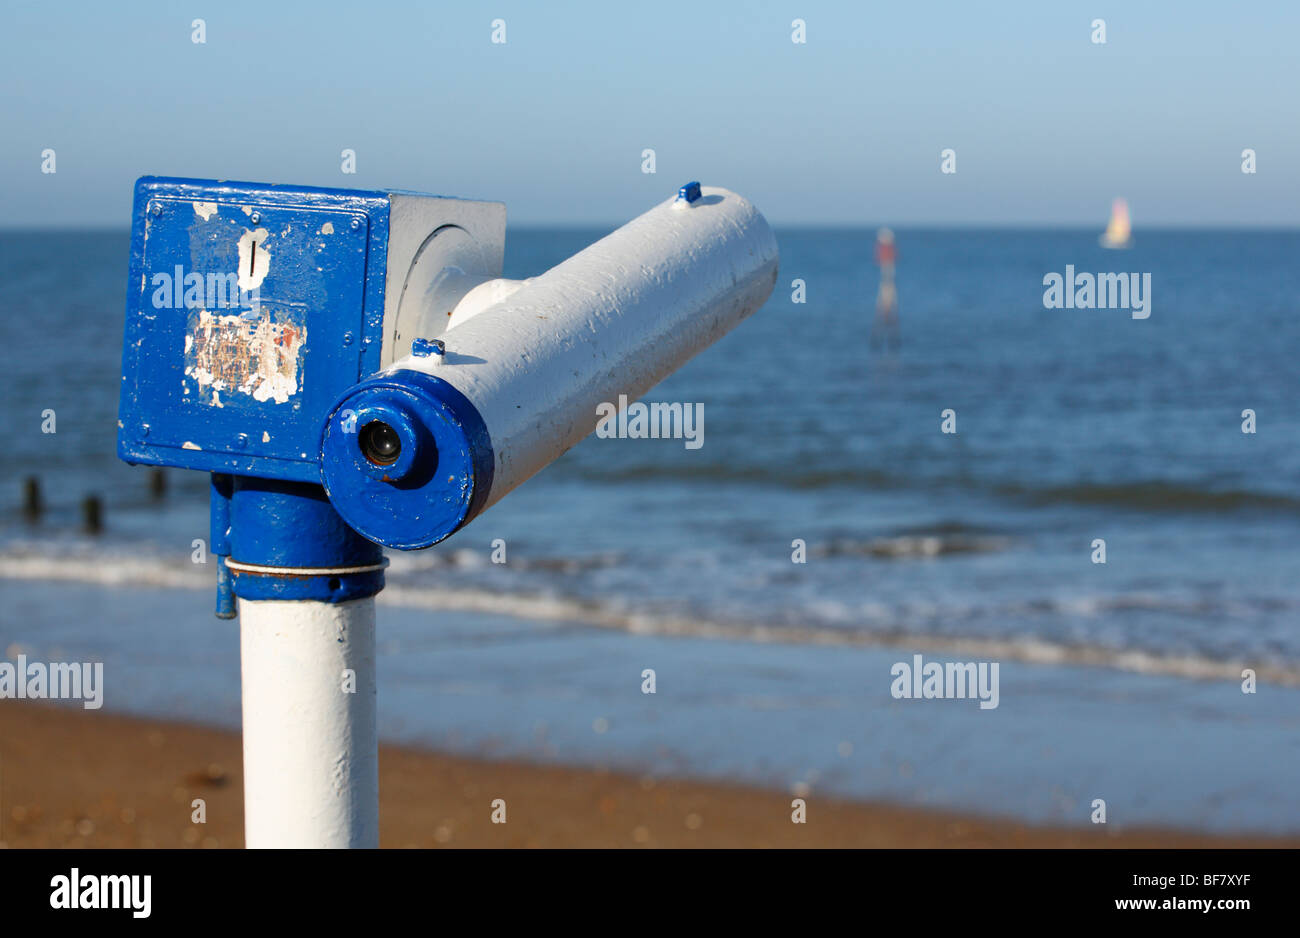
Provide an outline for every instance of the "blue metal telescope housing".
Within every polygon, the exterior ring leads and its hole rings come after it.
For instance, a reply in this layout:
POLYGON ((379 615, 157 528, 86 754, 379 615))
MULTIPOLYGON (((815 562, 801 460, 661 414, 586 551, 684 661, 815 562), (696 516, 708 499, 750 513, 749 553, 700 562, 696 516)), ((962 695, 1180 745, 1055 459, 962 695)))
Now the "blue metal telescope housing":
MULTIPOLYGON (((415 194, 144 177, 135 186, 117 451, 124 461, 212 472, 212 548, 219 565, 218 615, 233 616, 233 596, 344 601, 382 589, 382 551, 343 522, 330 500, 352 502, 365 514, 368 488, 382 486, 423 532, 410 546, 423 546, 458 529, 482 506, 493 470, 490 442, 472 405, 446 383, 423 374, 366 387, 365 404, 327 428, 325 419, 367 378, 410 349, 432 306, 447 313, 472 285, 500 274, 504 237, 504 205, 415 194), (397 465, 367 462, 357 441, 380 416, 428 437, 422 446, 406 446, 397 465), (356 465, 348 489, 326 493, 322 487, 322 459, 356 465), (436 467, 443 498, 430 499, 418 487, 436 467), (281 575, 274 570, 321 571, 281 575)), ((391 507, 371 510, 377 524, 394 517, 391 507)))
POLYGON ((606 401, 639 396, 762 306, 776 283, 778 254, 774 235, 756 207, 732 191, 693 183, 554 268, 524 281, 503 279, 504 205, 393 191, 360 191, 145 177, 136 183, 119 420, 118 452, 125 461, 212 473, 211 549, 218 562, 218 616, 233 617, 235 599, 340 602, 369 597, 383 587, 383 545, 403 549, 425 548, 449 536, 590 434, 606 401))

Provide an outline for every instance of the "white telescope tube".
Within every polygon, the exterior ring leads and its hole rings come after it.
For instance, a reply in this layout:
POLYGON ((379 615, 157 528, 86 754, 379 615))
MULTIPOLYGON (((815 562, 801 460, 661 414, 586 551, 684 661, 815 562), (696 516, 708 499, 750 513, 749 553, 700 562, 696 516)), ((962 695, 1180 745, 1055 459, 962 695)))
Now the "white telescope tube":
POLYGON ((514 280, 502 278, 488 280, 479 284, 467 292, 453 309, 447 321, 446 331, 456 327, 481 312, 505 300, 523 286, 527 281, 514 280))
POLYGON ((378 790, 374 596, 339 603, 240 599, 246 847, 253 848, 341 848, 378 846, 378 790))
POLYGON ((495 456, 495 471, 486 508, 594 431, 599 403, 617 403, 621 393, 633 401, 764 304, 776 283, 778 256, 776 240, 765 219, 749 201, 723 188, 702 187, 702 196, 691 204, 677 198, 664 202, 554 268, 518 286, 503 299, 442 334, 446 352, 442 358, 409 356, 393 364, 387 373, 403 369, 423 371, 451 384, 475 406, 485 423, 495 456))
POLYGON ((724 189, 688 186, 678 198, 665 202, 545 273, 526 281, 489 280, 465 294, 453 311, 450 327, 439 337, 415 336, 411 354, 354 387, 337 403, 322 428, 322 480, 334 508, 355 531, 384 546, 416 550, 443 540, 588 435, 625 398, 633 401, 763 305, 777 277, 777 246, 770 227, 750 202, 724 189))

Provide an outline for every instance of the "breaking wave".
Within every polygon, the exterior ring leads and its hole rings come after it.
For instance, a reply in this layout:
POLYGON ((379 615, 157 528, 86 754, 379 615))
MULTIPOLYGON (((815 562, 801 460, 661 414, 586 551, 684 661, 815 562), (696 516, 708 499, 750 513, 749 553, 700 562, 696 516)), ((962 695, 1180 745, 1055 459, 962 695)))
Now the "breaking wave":
MULTIPOLYGON (((383 605, 442 612, 465 611, 608 629, 632 634, 754 642, 853 647, 895 647, 909 651, 1045 665, 1087 666, 1208 681, 1240 681, 1243 668, 1252 667, 1260 680, 1287 686, 1300 686, 1300 664, 1213 659, 1205 656, 1067 643, 1029 637, 956 636, 874 623, 870 631, 809 621, 804 624, 773 623, 715 615, 690 615, 651 608, 632 608, 620 601, 476 587, 434 586, 402 582, 390 582, 378 600, 383 605)), ((119 588, 131 587, 212 590, 211 565, 165 560, 150 555, 118 556, 64 549, 58 555, 13 548, 0 553, 0 578, 82 583, 119 588)), ((1157 596, 1116 596, 1079 599, 1044 599, 1031 604, 1035 612, 1094 613, 1126 608, 1156 609, 1186 614, 1187 604, 1157 596)), ((397 565, 430 567, 459 562, 454 558, 397 565)), ((439 555, 418 555, 422 560, 439 555)), ((613 563, 611 557, 597 563, 613 563)))

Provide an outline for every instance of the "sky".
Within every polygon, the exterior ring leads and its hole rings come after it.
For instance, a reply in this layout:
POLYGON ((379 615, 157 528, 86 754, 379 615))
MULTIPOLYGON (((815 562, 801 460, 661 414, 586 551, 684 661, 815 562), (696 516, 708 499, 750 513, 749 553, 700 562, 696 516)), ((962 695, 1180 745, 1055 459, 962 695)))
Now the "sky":
POLYGON ((616 2, 256 2, 200 0, 114 3, 5 0, 0 22, 0 227, 127 227, 133 179, 152 174, 358 188, 394 188, 504 201, 515 225, 605 225, 631 218, 694 178, 750 197, 775 225, 1101 225, 1115 196, 1128 198, 1136 230, 1144 226, 1299 226, 1300 195, 1300 2, 1006 2, 616 2), (1255 150, 1256 173, 1242 173, 1242 150, 1255 150), (955 150, 955 173, 941 172, 943 150, 955 150), (1106 44, 1093 43, 1095 19, 1105 20, 1106 44), (342 151, 355 151, 355 173, 344 173, 342 151), (55 150, 55 173, 42 172, 45 150, 55 150), (806 42, 792 43, 795 19, 804 21, 806 42), (192 41, 196 18, 204 19, 205 43, 192 41), (505 42, 492 42, 496 19, 505 21, 505 42), (653 148, 655 173, 645 173, 644 150, 653 148))

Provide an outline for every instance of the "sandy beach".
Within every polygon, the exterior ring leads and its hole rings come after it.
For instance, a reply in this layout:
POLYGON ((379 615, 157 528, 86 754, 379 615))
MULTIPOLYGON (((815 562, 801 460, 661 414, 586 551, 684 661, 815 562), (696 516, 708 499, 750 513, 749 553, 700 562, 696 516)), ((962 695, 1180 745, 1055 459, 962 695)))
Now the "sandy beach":
MULTIPOLYGON (((1155 830, 1082 830, 1030 827, 1009 821, 835 800, 807 794, 807 824, 791 824, 789 794, 702 782, 654 780, 601 771, 474 760, 385 745, 380 752, 382 847, 1129 847, 1297 847, 1300 838, 1220 837, 1155 830), (491 802, 498 797, 507 802, 507 824, 491 823, 491 802)), ((8 847, 242 847, 241 739, 227 731, 7 700, 0 707, 0 845, 8 847), (206 824, 192 823, 193 799, 206 801, 206 824)))

